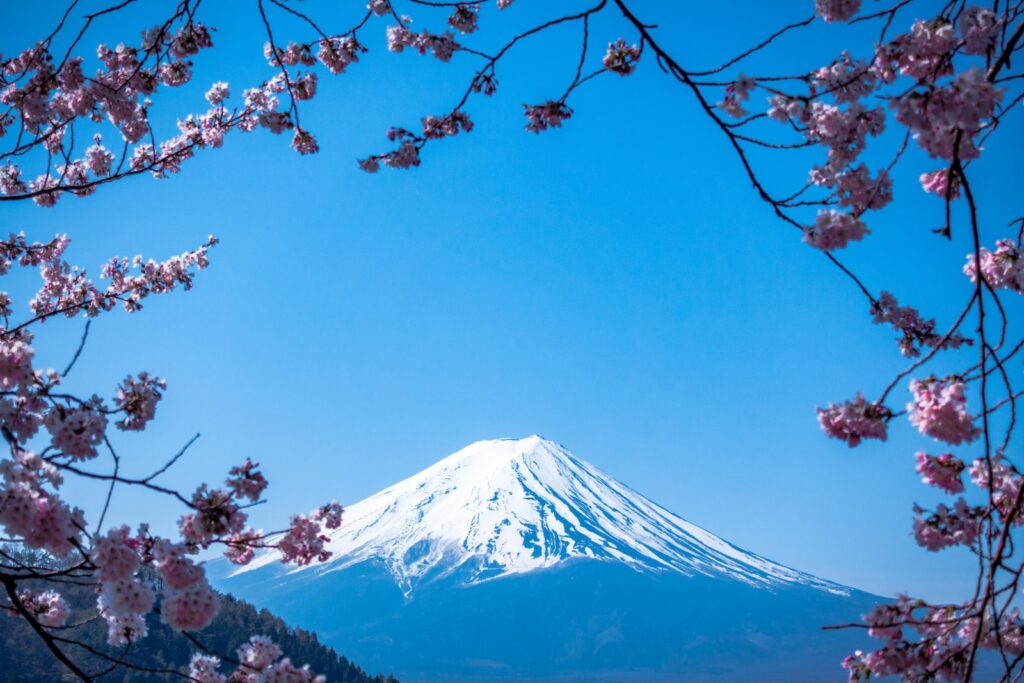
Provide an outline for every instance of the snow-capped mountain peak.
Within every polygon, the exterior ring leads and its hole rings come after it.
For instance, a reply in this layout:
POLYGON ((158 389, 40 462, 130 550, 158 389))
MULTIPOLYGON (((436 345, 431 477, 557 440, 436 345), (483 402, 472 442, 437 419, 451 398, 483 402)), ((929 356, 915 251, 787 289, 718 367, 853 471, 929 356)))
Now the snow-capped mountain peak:
MULTIPOLYGON (((619 562, 641 571, 665 571, 691 575, 717 576, 768 587, 797 583, 844 595, 846 588, 783 566, 743 550, 668 511, 571 454, 560 445, 535 435, 522 439, 501 439, 475 442, 413 476, 346 508, 344 525, 329 533, 330 562, 293 570, 329 572, 369 560, 382 561, 407 594, 421 581, 458 572, 469 583, 538 570, 572 560, 619 562)), ((267 552, 236 574, 277 562, 276 552, 267 552)))

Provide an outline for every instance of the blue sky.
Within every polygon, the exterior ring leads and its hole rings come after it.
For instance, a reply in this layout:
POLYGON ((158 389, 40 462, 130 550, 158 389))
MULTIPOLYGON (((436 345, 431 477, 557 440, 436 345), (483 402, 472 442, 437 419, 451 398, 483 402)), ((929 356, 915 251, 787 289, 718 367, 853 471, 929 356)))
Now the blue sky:
MULTIPOLYGON (((303 123, 320 139, 321 154, 300 159, 282 138, 261 132, 229 138, 223 150, 204 152, 171 180, 133 179, 47 210, 24 204, 0 206, 3 228, 41 239, 62 231, 74 237, 68 257, 93 269, 112 254, 165 257, 200 244, 211 231, 222 239, 192 292, 152 300, 139 315, 111 314, 98 321, 70 387, 111 392, 122 376, 145 369, 167 378, 170 386, 151 431, 118 440, 129 469, 142 473, 161 463, 196 431, 203 436, 168 482, 182 487, 219 478, 246 455, 262 462, 271 484, 268 504, 252 512, 256 523, 268 529, 327 499, 354 502, 478 439, 541 433, 665 506, 741 546, 823 577, 887 595, 907 589, 931 598, 956 598, 972 565, 967 554, 925 552, 911 538, 911 504, 940 500, 913 473, 913 451, 931 446, 900 419, 887 442, 851 450, 820 433, 813 408, 863 390, 873 395, 904 365, 889 330, 872 325, 862 295, 758 201, 721 135, 703 118, 690 95, 646 59, 633 77, 604 76, 579 90, 570 103, 576 112, 563 129, 535 136, 524 131, 520 104, 558 96, 573 76, 579 27, 563 28, 509 55, 497 96, 470 102, 475 131, 428 147, 419 170, 366 175, 354 159, 388 149, 384 133, 391 124, 414 127, 424 113, 442 114, 461 95, 475 62, 461 55, 446 65, 424 56, 386 53, 383 20, 375 20, 361 37, 372 51, 341 77, 321 76, 320 93, 303 111, 303 123)), ((961 228, 950 244, 930 234, 942 221, 940 202, 920 192, 915 177, 934 166, 915 150, 895 176, 896 203, 869 221, 874 234, 842 255, 873 288, 885 288, 947 325, 970 294, 968 281, 944 276, 959 269, 969 245, 961 228)), ((647 2, 634 5, 687 67, 710 67, 783 23, 810 15, 812 2, 742 3, 730 24, 712 4, 647 2)), ((194 83, 159 102, 171 117, 202 108, 202 93, 214 80, 229 80, 234 92, 268 77, 255 7, 210 2, 203 20, 217 27, 217 49, 198 57, 194 83)), ((1013 216, 1005 188, 1019 184, 1019 128, 1007 127, 975 169, 989 243, 1013 216)), ((866 33, 819 24, 788 46, 757 59, 756 74, 801 71, 829 62, 845 46, 861 56, 872 40, 866 33)), ((0 34, 0 53, 12 55, 53 25, 59 8, 12 8, 0 34)), ((485 10, 478 45, 486 46, 547 14, 546 4, 521 0, 502 15, 485 10)), ((48 322, 36 343, 44 363, 62 368, 81 334, 82 320, 48 322)), ((147 514, 168 530, 179 509, 151 497, 125 493, 116 500, 111 519, 131 522, 147 514)), ((134 39, 152 20, 145 7, 98 25, 91 43, 134 39)), ((764 174, 774 188, 799 188, 815 155, 770 162, 764 174)), ((592 27, 598 60, 604 43, 627 33, 611 13, 592 27)), ((351 22, 330 2, 303 4, 334 31, 351 22)), ((440 26, 441 17, 417 8, 417 26, 440 26)), ((892 135, 871 141, 875 150, 896 149, 892 135)), ((23 293, 32 281, 23 277, 7 287, 23 293)))

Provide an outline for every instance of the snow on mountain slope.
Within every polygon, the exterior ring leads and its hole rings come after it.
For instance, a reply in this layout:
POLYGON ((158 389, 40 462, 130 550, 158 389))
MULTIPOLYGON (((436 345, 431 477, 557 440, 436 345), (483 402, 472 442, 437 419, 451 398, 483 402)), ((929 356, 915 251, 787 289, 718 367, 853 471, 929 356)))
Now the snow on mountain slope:
MULTIPOLYGON (((409 594, 419 580, 458 572, 470 583, 528 572, 577 558, 623 563, 639 571, 663 571, 730 578, 750 585, 767 587, 800 584, 847 596, 849 589, 794 570, 741 549, 670 512, 578 458, 559 445, 537 436, 521 439, 502 439, 476 442, 424 470, 346 509, 343 527, 329 532, 328 548, 335 554, 327 564, 296 568, 293 572, 330 572, 372 559, 383 561, 400 586, 409 594)), ((266 552, 234 575, 278 562, 277 552, 266 552)))

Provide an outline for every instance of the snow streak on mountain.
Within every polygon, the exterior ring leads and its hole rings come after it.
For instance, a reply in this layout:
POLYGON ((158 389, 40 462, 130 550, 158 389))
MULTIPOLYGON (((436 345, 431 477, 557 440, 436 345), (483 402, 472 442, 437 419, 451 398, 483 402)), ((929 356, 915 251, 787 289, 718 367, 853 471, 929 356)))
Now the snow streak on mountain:
MULTIPOLYGON (((551 567, 573 559, 623 564, 642 572, 664 572, 731 579, 755 587, 807 586, 843 596, 850 594, 846 588, 791 569, 737 547, 670 512, 578 458, 559 445, 534 435, 524 439, 502 439, 476 442, 415 475, 347 508, 343 527, 331 532, 328 547, 335 554, 327 564, 298 568, 291 572, 329 573, 369 560, 382 561, 407 596, 419 583, 455 574, 470 584, 551 567)), ((234 574, 249 572, 278 562, 277 552, 267 552, 234 574)))

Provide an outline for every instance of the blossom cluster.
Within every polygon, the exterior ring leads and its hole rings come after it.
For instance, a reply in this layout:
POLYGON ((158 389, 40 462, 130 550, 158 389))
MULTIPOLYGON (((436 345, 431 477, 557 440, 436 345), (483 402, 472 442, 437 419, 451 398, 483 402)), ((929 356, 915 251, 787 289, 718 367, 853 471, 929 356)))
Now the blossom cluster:
POLYGON ((864 223, 853 214, 840 212, 832 209, 825 209, 818 212, 814 225, 805 228, 803 240, 808 244, 823 251, 830 251, 843 248, 851 241, 860 241, 870 231, 864 223))
MULTIPOLYGON (((31 326, 51 316, 95 316, 121 303, 128 312, 138 310, 147 296, 191 288, 195 272, 208 266, 208 250, 217 243, 215 237, 199 248, 163 262, 113 258, 103 266, 102 275, 110 284, 101 289, 81 270, 62 260, 69 241, 62 235, 47 243, 29 243, 22 234, 0 241, 0 275, 17 265, 38 269, 44 282, 28 307, 34 317, 20 325, 9 326, 7 309, 0 333, 0 428, 10 447, 10 455, 0 460, 0 523, 4 536, 26 548, 39 550, 96 580, 97 590, 95 613, 107 623, 108 644, 125 647, 147 635, 147 618, 159 603, 160 620, 176 631, 198 631, 209 625, 219 610, 219 600, 195 556, 200 549, 223 543, 229 560, 243 564, 253 559, 255 549, 275 547, 262 532, 248 528, 245 507, 259 500, 268 483, 252 459, 231 469, 222 489, 202 484, 186 502, 190 510, 179 519, 180 541, 154 536, 144 524, 134 533, 124 525, 89 534, 85 512, 66 503, 61 490, 66 473, 78 474, 77 462, 97 458, 100 448, 107 448, 110 423, 125 432, 141 432, 153 421, 167 382, 146 372, 125 378, 109 403, 95 395, 85 400, 56 391, 63 378, 57 372, 37 370, 31 326), (48 437, 48 446, 40 453, 26 448, 40 431, 48 437)), ((298 516, 282 537, 284 559, 302 564, 329 556, 322 531, 341 525, 342 507, 333 502, 306 516, 298 516)), ((57 628, 67 624, 70 608, 57 591, 19 591, 20 612, 44 628, 57 628)), ((296 667, 278 655, 263 668, 269 680, 318 680, 308 669, 296 667)), ((147 485, 149 480, 121 479, 115 469, 111 481, 147 485)), ((212 101, 224 96, 223 88, 213 88, 212 101)))
POLYGON ((829 437, 840 439, 852 447, 859 445, 863 439, 877 439, 883 441, 887 440, 887 423, 892 417, 891 411, 884 406, 868 402, 860 393, 851 401, 845 401, 839 405, 831 404, 826 408, 817 408, 817 414, 820 426, 829 437))
POLYGON ((620 38, 609 44, 606 53, 602 60, 603 67, 609 71, 624 76, 630 75, 635 69, 640 57, 641 51, 637 45, 630 45, 624 39, 620 38))
POLYGON ((52 628, 58 628, 66 625, 70 615, 70 609, 67 603, 60 594, 52 590, 38 591, 24 590, 18 593, 18 598, 23 609, 27 611, 41 625, 52 628))
POLYGON ((963 461, 949 453, 937 456, 930 455, 919 451, 915 456, 917 461, 916 471, 922 475, 922 481, 926 484, 940 488, 952 494, 963 492, 964 488, 961 476, 966 466, 963 461))
POLYGON ((735 81, 726 87, 725 97, 715 105, 731 117, 740 118, 746 116, 748 112, 743 105, 749 98, 751 92, 756 86, 755 80, 741 73, 735 81))
POLYGON ((446 31, 442 34, 435 34, 425 30, 419 33, 415 33, 403 25, 387 27, 387 44, 389 51, 397 53, 403 52, 405 48, 409 47, 424 55, 430 52, 434 57, 443 62, 450 61, 455 52, 461 49, 461 45, 455 40, 454 34, 450 31, 446 31))
POLYGON ((540 105, 523 105, 528 122, 525 126, 526 130, 536 133, 552 128, 561 127, 563 121, 571 118, 572 110, 562 101, 554 101, 550 100, 540 105))
MULTIPOLYGON (((128 144, 138 143, 151 132, 149 113, 150 97, 161 87, 176 87, 189 82, 192 74, 191 56, 213 45, 211 31, 201 23, 188 19, 176 31, 166 25, 143 32, 141 47, 100 45, 96 52, 101 68, 86 76, 83 57, 66 58, 56 65, 47 44, 40 43, 3 62, 0 80, 0 103, 19 119, 24 130, 53 157, 65 160, 28 183, 22 180, 20 167, 9 161, 0 173, 0 192, 6 195, 30 194, 41 206, 52 206, 60 196, 62 188, 79 195, 91 194, 96 183, 110 173, 114 155, 96 137, 81 159, 70 159, 74 142, 72 130, 77 120, 86 119, 97 122, 106 117, 128 144)), ((5 132, 5 126, 0 126, 0 136, 5 132)))
POLYGON ((980 248, 977 256, 973 253, 968 254, 963 270, 972 282, 977 282, 978 265, 980 260, 980 271, 985 282, 992 288, 1004 288, 1019 293, 1024 293, 1024 262, 1021 258, 1021 252, 1012 240, 1004 239, 996 242, 996 251, 991 251, 984 247, 980 248))
POLYGON ((964 382, 960 377, 952 376, 942 379, 933 376, 920 380, 912 380, 910 386, 913 398, 907 407, 910 422, 923 434, 952 445, 971 442, 978 437, 981 431, 974 423, 972 416, 967 411, 964 382))
POLYGON ((934 319, 924 319, 917 310, 909 306, 901 306, 891 293, 883 291, 873 303, 871 309, 873 320, 876 324, 888 323, 901 333, 898 343, 901 354, 906 357, 918 357, 923 347, 958 348, 964 345, 972 345, 973 340, 958 333, 953 333, 944 337, 936 331, 936 323, 934 319))
POLYGON ((237 649, 237 667, 228 677, 218 671, 221 663, 219 658, 211 655, 195 654, 191 660, 188 674, 191 679, 201 683, 227 683, 227 681, 245 683, 272 683, 280 681, 290 683, 326 683, 326 678, 310 671, 308 666, 296 667, 288 657, 282 657, 282 650, 267 636, 254 635, 237 649))

